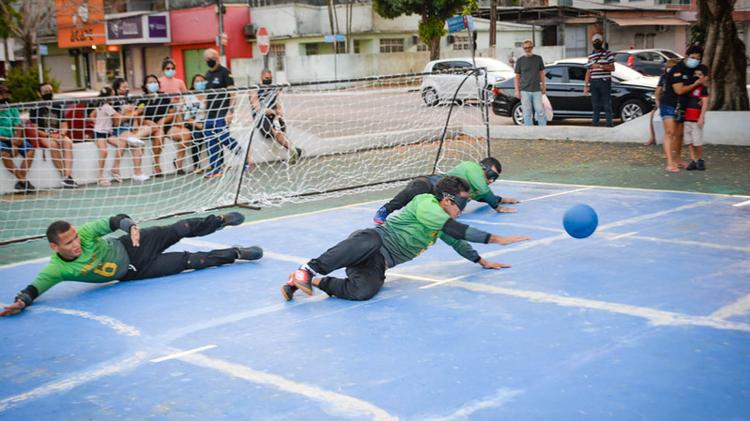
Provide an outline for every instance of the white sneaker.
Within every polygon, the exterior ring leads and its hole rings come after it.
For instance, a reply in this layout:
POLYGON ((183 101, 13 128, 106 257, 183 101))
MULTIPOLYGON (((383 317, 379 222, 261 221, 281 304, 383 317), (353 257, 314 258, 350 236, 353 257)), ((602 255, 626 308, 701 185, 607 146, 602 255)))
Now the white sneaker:
POLYGON ((132 136, 131 136, 127 138, 126 141, 129 146, 141 146, 145 145, 145 142, 136 137, 132 136))
POLYGON ((150 178, 148 175, 142 174, 140 175, 135 175, 131 178, 135 181, 142 182, 146 181, 150 178))

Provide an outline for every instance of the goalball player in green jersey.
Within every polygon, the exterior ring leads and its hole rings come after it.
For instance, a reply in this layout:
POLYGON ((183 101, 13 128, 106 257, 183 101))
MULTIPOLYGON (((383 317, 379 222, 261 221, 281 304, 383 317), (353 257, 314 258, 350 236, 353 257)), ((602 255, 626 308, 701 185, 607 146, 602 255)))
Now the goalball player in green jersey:
POLYGON ((172 225, 148 227, 142 230, 126 215, 122 214, 84 224, 78 230, 68 222, 56 221, 48 227, 46 235, 51 249, 55 252, 48 263, 31 284, 17 294, 13 304, 5 307, 0 316, 14 315, 19 313, 40 295, 61 281, 76 281, 92 283, 104 283, 116 280, 127 281, 171 275, 190 269, 199 269, 231 263, 237 260, 256 260, 262 257, 263 252, 260 247, 238 247, 201 252, 163 252, 183 238, 208 235, 228 225, 240 225, 244 220, 244 216, 236 211, 221 216, 212 215, 202 218, 192 218, 181 220, 172 225), (101 238, 119 228, 129 234, 116 238, 101 238))
POLYGON ((455 221, 468 201, 470 187, 465 180, 452 176, 444 176, 435 187, 434 192, 421 194, 413 198, 401 212, 375 228, 358 230, 344 240, 290 274, 288 281, 282 287, 282 294, 286 300, 291 300, 295 291, 299 289, 312 296, 314 286, 332 296, 352 300, 367 300, 376 295, 384 283, 386 270, 413 259, 435 243, 438 238, 448 244, 461 256, 486 268, 496 269, 508 267, 510 265, 484 260, 468 242, 500 244, 504 245, 530 239, 525 236, 501 236, 490 234, 455 221), (328 276, 319 277, 315 275, 326 275, 340 268, 346 268, 347 279, 328 276))
POLYGON ((517 211, 512 208, 500 205, 505 204, 515 204, 520 202, 515 199, 496 196, 489 187, 499 176, 502 171, 502 167, 499 161, 492 157, 488 157, 478 163, 473 161, 464 161, 443 175, 436 175, 416 178, 412 181, 390 201, 377 210, 373 220, 377 224, 383 224, 389 214, 404 207, 417 195, 431 192, 439 180, 446 176, 456 176, 468 182, 470 186, 469 195, 470 199, 484 202, 499 213, 512 213, 517 211))

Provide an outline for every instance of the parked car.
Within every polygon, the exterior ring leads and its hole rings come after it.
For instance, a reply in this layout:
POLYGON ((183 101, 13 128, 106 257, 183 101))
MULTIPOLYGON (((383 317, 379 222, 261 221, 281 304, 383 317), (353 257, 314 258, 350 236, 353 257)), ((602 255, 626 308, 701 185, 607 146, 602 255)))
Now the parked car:
MULTIPOLYGON (((545 71, 547 94, 554 111, 554 119, 577 118, 591 118, 593 113, 591 97, 583 94, 587 58, 561 60, 546 66, 545 71)), ((629 121, 650 112, 655 105, 654 93, 659 78, 645 76, 623 65, 615 63, 615 70, 612 75, 612 104, 615 117, 624 122, 629 121)), ((494 113, 501 116, 512 117, 515 124, 523 125, 523 113, 519 99, 515 97, 514 81, 512 79, 496 83, 493 90, 494 98, 492 108, 494 113)))
POLYGON ((463 84, 458 92, 456 92, 460 84, 466 77, 467 72, 474 67, 471 57, 465 58, 455 58, 430 61, 424 69, 424 73, 439 72, 446 72, 442 74, 424 75, 420 89, 423 100, 429 107, 442 103, 451 102, 455 96, 457 101, 479 100, 479 87, 484 88, 487 94, 486 98, 492 98, 490 92, 495 83, 513 78, 515 74, 513 69, 507 64, 495 59, 482 57, 476 58, 476 67, 486 69, 486 86, 484 70, 478 72, 477 77, 470 76, 463 84))
POLYGON ((627 66, 645 75, 652 76, 660 76, 664 71, 665 66, 668 59, 672 58, 683 59, 681 55, 671 50, 665 49, 644 49, 640 50, 633 50, 619 51, 615 52, 615 60, 616 62, 627 66))

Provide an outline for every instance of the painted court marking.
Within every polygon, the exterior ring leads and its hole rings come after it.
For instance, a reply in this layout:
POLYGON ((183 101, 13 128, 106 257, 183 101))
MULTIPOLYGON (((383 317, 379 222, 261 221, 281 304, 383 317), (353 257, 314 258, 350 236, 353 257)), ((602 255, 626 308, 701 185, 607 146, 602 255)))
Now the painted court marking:
POLYGON ((733 204, 734 207, 740 207, 750 205, 750 200, 745 201, 740 203, 733 204))
POLYGON ((37 312, 52 312, 66 315, 70 315, 79 317, 97 322, 112 329, 119 334, 126 336, 140 336, 141 334, 137 328, 124 323, 118 320, 108 316, 99 315, 88 312, 48 306, 33 306, 30 310, 37 312))
POLYGON ((524 393, 524 390, 503 388, 497 391, 495 395, 489 398, 481 399, 472 401, 463 406, 453 413, 447 416, 443 417, 427 418, 433 421, 449 421, 470 419, 471 416, 478 411, 493 408, 499 408, 510 402, 516 397, 524 393))
POLYGON ((185 356, 197 353, 210 349, 216 348, 218 345, 207 345, 202 347, 196 348, 190 350, 182 351, 171 354, 161 357, 149 360, 153 363, 157 363, 169 360, 181 358, 185 356))
POLYGON ((581 191, 589 190, 594 188, 595 187, 587 186, 589 187, 584 187, 576 189, 560 192, 545 195, 522 200, 522 203, 538 200, 553 197, 565 195, 581 191))
POLYGON ((323 410, 337 416, 367 417, 376 420, 394 420, 399 419, 373 404, 350 396, 322 389, 315 386, 293 381, 274 374, 258 371, 245 366, 198 354, 192 354, 179 357, 180 360, 197 366, 214 369, 232 377, 246 380, 252 383, 274 387, 285 392, 298 394, 323 404, 323 410))

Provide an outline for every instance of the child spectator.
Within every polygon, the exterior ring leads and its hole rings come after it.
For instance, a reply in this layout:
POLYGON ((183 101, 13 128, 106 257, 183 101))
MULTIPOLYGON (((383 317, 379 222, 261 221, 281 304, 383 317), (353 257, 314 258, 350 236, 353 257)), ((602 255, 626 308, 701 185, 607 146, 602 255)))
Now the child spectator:
POLYGON ((22 123, 18 109, 9 106, 10 92, 8 88, 4 85, 0 85, 0 156, 5 167, 17 180, 14 189, 23 193, 33 192, 35 188, 26 178, 27 175, 34 158, 35 150, 28 140, 23 137, 23 131, 22 123), (20 166, 16 167, 13 157, 20 155, 24 158, 20 166))
MULTIPOLYGON (((696 170, 705 171, 705 163, 703 159, 703 129, 705 122, 705 115, 709 107, 708 88, 704 85, 700 85, 691 91, 688 95, 684 117, 685 121, 683 138, 684 144, 689 145, 691 161, 686 168, 687 171, 696 170)), ((699 65, 695 71, 694 76, 699 79, 708 75, 708 68, 704 65, 699 65)))
POLYGON ((206 96, 202 91, 206 90, 207 81, 202 74, 197 74, 193 76, 191 83, 191 90, 197 92, 183 97, 182 112, 185 127, 191 132, 192 143, 191 146, 191 153, 193 160, 193 169, 196 175, 204 171, 200 162, 201 151, 204 147, 204 136, 203 132, 206 115, 206 96))

